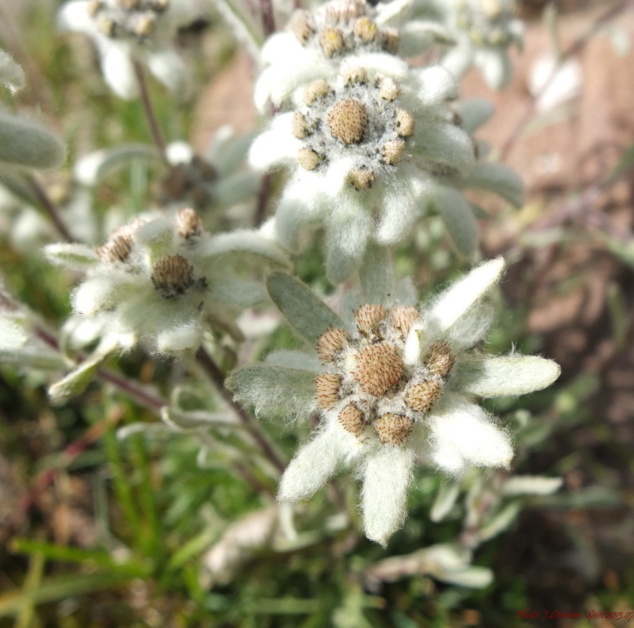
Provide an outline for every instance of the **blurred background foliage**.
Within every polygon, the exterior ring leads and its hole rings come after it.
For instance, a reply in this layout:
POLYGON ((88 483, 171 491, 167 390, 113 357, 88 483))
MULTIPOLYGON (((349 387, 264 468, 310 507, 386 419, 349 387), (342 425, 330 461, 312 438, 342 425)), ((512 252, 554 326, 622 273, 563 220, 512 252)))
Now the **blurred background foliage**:
MULTIPOLYGON (((342 508, 355 518, 355 479, 342 479, 307 503, 302 525, 310 529, 311 516, 323 518, 326 531, 319 537, 302 536, 303 546, 286 547, 266 544, 275 483, 247 458, 240 469, 226 463, 222 453, 223 434, 216 434, 200 460, 200 434, 166 434, 156 416, 108 385, 94 382, 82 396, 61 407, 49 406, 43 378, 18 368, 2 367, 0 380, 0 626, 77 628, 159 626, 397 628, 460 626, 622 626, 607 620, 521 618, 519 611, 634 611, 634 289, 633 184, 634 138, 634 12, 629 2, 564 0, 552 3, 525 0, 520 8, 527 23, 526 51, 516 55, 516 79, 502 94, 491 93, 475 73, 467 76, 462 95, 493 98, 498 112, 482 133, 499 155, 525 178, 529 191, 526 205, 517 212, 483 201, 488 217, 482 220, 483 257, 505 254, 511 265, 502 287, 504 304, 490 340, 490 351, 539 352, 562 363, 563 377, 546 392, 491 403, 491 409, 520 430, 515 473, 563 477, 563 488, 553 496, 532 498, 506 533, 478 547, 473 564, 491 569, 496 579, 483 589, 455 586, 421 574, 412 553, 464 533, 459 511, 436 524, 428 516, 443 477, 418 469, 407 522, 385 551, 337 521, 342 508), (539 55, 554 48, 581 67, 581 89, 554 111, 539 112, 528 76, 539 55), (235 573, 213 578, 205 567, 211 548, 233 523, 255 513, 264 542, 237 557, 235 573), (147 430, 116 431, 134 424, 146 424, 147 430)), ((2 105, 38 114, 69 143, 69 164, 93 149, 150 140, 141 103, 120 101, 104 86, 90 41, 78 36, 60 36, 53 27, 59 2, 0 1, 0 47, 11 51, 28 75, 28 88, 2 105)), ((165 136, 205 148, 216 128, 229 121, 240 131, 252 130, 258 122, 249 101, 253 70, 217 14, 211 14, 181 34, 181 45, 198 81, 193 103, 175 103, 158 84, 149 86, 165 136)), ((13 215, 0 216, 0 264, 6 288, 50 322, 61 322, 69 311, 70 279, 33 252, 20 251, 9 237, 13 215)), ((432 221, 400 259, 401 269, 427 290, 444 284, 456 269, 440 228, 432 221)), ((124 202, 132 214, 152 202, 158 169, 136 161, 97 187, 92 208, 102 217, 124 202)), ((208 400, 210 392, 184 367, 150 359, 137 352, 110 366, 168 396, 176 378, 188 375, 192 395, 208 400)), ((318 288, 320 250, 318 242, 299 260, 297 274, 318 288)), ((264 427, 290 457, 296 439, 288 430, 268 422, 264 427)), ((278 329, 268 347, 293 343, 287 331, 278 329)), ((64 172, 45 174, 47 186, 64 179, 64 172)))

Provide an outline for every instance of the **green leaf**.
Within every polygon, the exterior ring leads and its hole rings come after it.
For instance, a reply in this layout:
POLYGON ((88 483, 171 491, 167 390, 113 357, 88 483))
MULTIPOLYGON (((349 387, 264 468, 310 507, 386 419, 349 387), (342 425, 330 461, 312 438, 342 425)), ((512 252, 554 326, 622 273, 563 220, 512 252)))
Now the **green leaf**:
POLYGON ((83 270, 99 263, 100 259, 94 248, 82 244, 68 243, 49 244, 44 248, 46 256, 52 263, 78 270, 83 270))
POLYGON ((314 382, 314 373, 276 366, 264 365, 255 365, 234 371, 227 380, 226 384, 240 402, 253 406, 257 415, 268 417, 284 416, 291 418, 306 414, 314 402, 315 389, 314 382))
POLYGON ((314 346, 318 339, 328 327, 343 327, 343 323, 339 317, 314 294, 305 284, 286 273, 275 272, 268 278, 267 285, 270 297, 295 330, 309 343, 314 346))
POLYGON ((75 175, 78 181, 88 186, 94 185, 123 167, 136 160, 151 161, 160 161, 160 156, 156 148, 150 145, 134 143, 120 145, 110 149, 95 151, 78 160, 75 166, 75 175))
POLYGON ((520 207, 523 203, 525 191, 523 181, 515 171, 505 165, 497 163, 483 162, 485 163, 477 163, 461 184, 463 188, 474 188, 487 191, 495 194, 501 197, 515 207, 520 207))

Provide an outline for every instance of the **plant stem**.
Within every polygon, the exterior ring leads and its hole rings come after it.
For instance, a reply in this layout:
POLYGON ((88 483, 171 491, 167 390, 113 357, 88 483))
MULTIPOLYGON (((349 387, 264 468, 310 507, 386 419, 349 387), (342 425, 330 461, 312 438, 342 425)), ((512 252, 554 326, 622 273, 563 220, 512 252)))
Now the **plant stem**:
POLYGON ((164 161, 169 164, 167 159, 166 146, 150 97, 144 69, 138 61, 134 61, 133 65, 140 92, 141 100, 148 125, 154 142, 159 150, 164 161))
POLYGON ((263 176, 260 185, 257 196, 256 209, 254 219, 254 224, 256 228, 260 227, 263 223, 265 219, 271 188, 272 178, 272 174, 268 173, 263 176))
POLYGON ((260 0, 261 14, 265 38, 275 32, 276 28, 272 0, 260 0))
POLYGON ((196 354, 196 360, 199 365, 225 401, 235 412, 238 417, 248 428, 250 433, 265 456, 280 473, 285 469, 285 464, 268 441, 256 422, 234 399, 232 394, 225 386, 225 377, 211 356, 201 347, 196 354))
POLYGON ((24 178, 39 202, 41 207, 48 216, 63 239, 70 243, 76 240, 65 223, 57 206, 48 195, 46 191, 32 175, 28 175, 24 178))

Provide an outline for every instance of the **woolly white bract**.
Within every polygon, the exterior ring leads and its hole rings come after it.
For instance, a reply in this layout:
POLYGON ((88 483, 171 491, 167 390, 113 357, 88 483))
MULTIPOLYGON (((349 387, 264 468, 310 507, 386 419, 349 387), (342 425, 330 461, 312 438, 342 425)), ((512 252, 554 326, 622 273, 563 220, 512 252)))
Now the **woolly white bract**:
MULTIPOLYGON (((514 18, 516 7, 515 0, 418 0, 415 11, 425 17, 440 20, 446 27, 454 42, 440 62, 456 76, 460 76, 473 65, 478 67, 487 83, 496 90, 504 87, 512 77, 512 68, 508 53, 509 47, 513 45, 521 47, 523 38, 523 26, 520 20, 514 18)), ((415 28, 416 21, 412 21, 410 28, 415 28)))
POLYGON ((112 90, 121 98, 132 99, 138 95, 138 87, 133 64, 135 60, 146 64, 152 74, 173 92, 181 94, 187 92, 187 70, 181 58, 171 46, 177 29, 195 20, 198 12, 192 0, 140 0, 133 2, 126 0, 72 0, 61 7, 58 18, 60 29, 81 32, 92 38, 100 53, 104 78, 112 90))
POLYGON ((322 421, 312 439, 301 448, 284 473, 278 498, 283 501, 296 501, 309 497, 343 465, 356 467, 362 481, 362 505, 365 534, 383 545, 402 524, 413 465, 417 462, 437 468, 454 476, 474 467, 509 467, 513 453, 510 433, 477 404, 477 398, 522 394, 549 386, 559 375, 559 365, 541 357, 514 355, 495 357, 472 350, 484 338, 492 319, 492 308, 486 297, 500 280, 505 261, 499 258, 478 266, 443 292, 423 311, 411 305, 367 304, 355 310, 353 323, 346 325, 303 286, 281 274, 273 275, 269 283, 270 295, 290 321, 307 339, 316 339, 321 368, 300 352, 285 355, 281 365, 274 353, 269 363, 236 371, 229 382, 238 399, 253 404, 258 412, 308 414, 318 411, 322 421), (275 391, 281 381, 288 382, 283 395, 275 391), (302 310, 312 313, 312 320, 306 321, 302 310))
POLYGON ((265 295, 258 282, 240 276, 236 271, 238 258, 242 269, 247 261, 253 266, 286 266, 286 259, 282 251, 270 240, 257 232, 246 230, 212 236, 203 229, 200 219, 192 209, 183 209, 172 218, 155 214, 139 216, 113 233, 107 243, 95 250, 82 244, 58 244, 45 247, 50 261, 86 271, 86 279, 75 291, 72 299, 75 312, 86 317, 94 317, 101 323, 106 345, 126 349, 139 341, 158 353, 176 355, 197 350, 207 329, 224 330, 239 338, 241 333, 233 321, 234 313, 261 300, 265 295))
MULTIPOLYGON (((255 86, 254 95, 256 105, 262 113, 269 103, 280 108, 295 89, 315 79, 333 79, 343 67, 359 65, 385 72, 392 68, 400 68, 395 58, 400 46, 399 26, 410 11, 412 0, 397 0, 374 7, 362 0, 331 0, 312 11, 297 10, 292 14, 285 31, 274 34, 265 43, 259 55, 263 70, 255 86)), ((416 43, 409 52, 420 52, 439 31, 439 24, 432 22, 418 23, 416 43)))
POLYGON ((250 153, 250 165, 262 170, 285 164, 294 168, 280 201, 276 214, 276 230, 282 244, 290 250, 297 250, 299 229, 306 224, 323 223, 327 231, 326 272, 333 282, 343 281, 357 268, 370 239, 387 246, 400 243, 410 235, 412 226, 433 199, 436 172, 466 174, 473 168, 475 161, 474 145, 470 137, 460 126, 451 104, 456 96, 456 85, 448 72, 439 67, 410 70, 403 61, 392 57, 391 61, 400 71, 383 72, 364 66, 350 66, 329 83, 320 78, 296 95, 296 111, 276 116, 268 129, 254 141, 250 153))

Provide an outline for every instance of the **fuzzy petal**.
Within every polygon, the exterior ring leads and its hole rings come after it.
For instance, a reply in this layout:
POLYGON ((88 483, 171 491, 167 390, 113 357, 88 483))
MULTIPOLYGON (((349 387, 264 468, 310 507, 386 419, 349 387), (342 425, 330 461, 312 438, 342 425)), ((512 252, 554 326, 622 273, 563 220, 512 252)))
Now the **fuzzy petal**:
POLYGON ((333 211, 328 224, 326 263, 326 273, 329 280, 335 284, 343 282, 358 268, 365 251, 373 226, 373 219, 361 199, 355 196, 359 193, 355 191, 349 193, 339 201, 333 211))
POLYGON ((113 44, 102 46, 102 70, 106 81, 113 91, 120 97, 127 100, 134 99, 138 94, 138 85, 131 57, 131 52, 128 45, 122 44, 113 44))
POLYGON ((458 85, 453 75, 446 68, 439 65, 435 65, 417 71, 415 70, 419 85, 418 96, 420 102, 426 106, 433 106, 457 98, 458 94, 458 85))
POLYGON ((296 158, 297 153, 303 143, 292 135, 291 128, 293 113, 285 113, 277 116, 272 123, 270 130, 264 132, 255 139, 249 151, 248 161, 254 169, 263 171, 285 163, 292 163, 296 158))
POLYGON ((151 73, 174 94, 178 95, 181 98, 186 98, 190 92, 189 79, 187 69, 182 59, 174 50, 169 49, 165 49, 146 55, 146 61, 151 73))
POLYGON ((439 331, 444 332, 448 330, 475 305, 498 283, 505 268, 505 261, 501 256, 482 264, 460 279, 439 295, 433 304, 429 312, 428 317, 433 320, 439 331))
POLYGON ((452 124, 435 122, 419 125, 417 120, 417 125, 415 133, 416 143, 411 149, 416 153, 433 162, 444 164, 463 173, 468 173, 475 164, 475 153, 473 144, 471 139, 464 130, 452 124))
POLYGON ((279 488, 278 499, 282 502, 293 502, 309 498, 334 474, 339 463, 344 457, 343 445, 346 436, 337 425, 330 425, 300 449, 283 474, 279 488))
POLYGON ((480 67, 483 76, 486 82, 491 88, 499 90, 506 86, 510 81, 512 77, 512 66, 507 53, 502 50, 492 48, 490 49, 480 49, 476 54, 476 64, 480 67))
POLYGON ((448 473, 460 473, 472 466, 499 467, 509 467, 513 454, 510 438, 506 432, 495 425, 489 416, 477 405, 465 403, 451 404, 447 402, 444 409, 429 417, 432 458, 439 467, 448 473))
POLYGON ((536 356, 511 355, 502 357, 472 357, 461 361, 457 366, 457 372, 453 375, 461 382, 455 386, 464 392, 484 397, 494 397, 525 394, 545 388, 554 382, 560 375, 561 369, 555 361, 536 356))
POLYGON ((392 534, 401 527, 406 515, 407 494, 411 478, 415 454, 413 450, 401 447, 381 446, 376 453, 368 458, 363 470, 362 506, 365 536, 385 547, 392 534))

